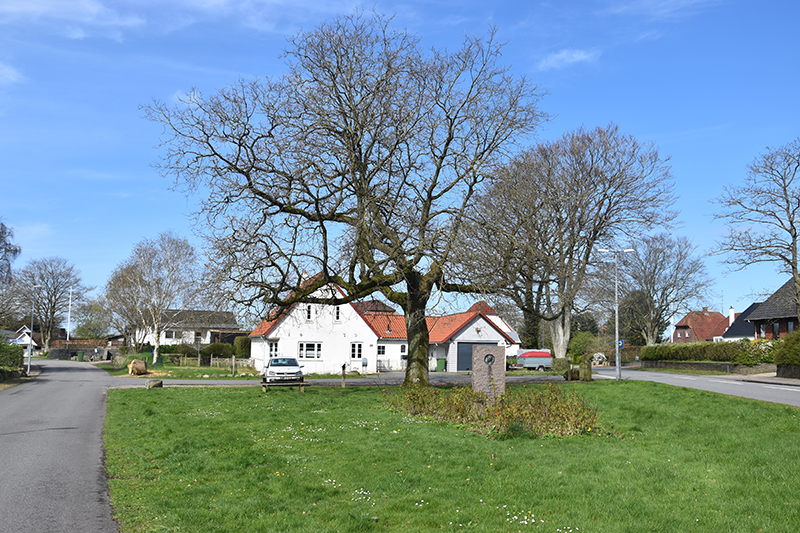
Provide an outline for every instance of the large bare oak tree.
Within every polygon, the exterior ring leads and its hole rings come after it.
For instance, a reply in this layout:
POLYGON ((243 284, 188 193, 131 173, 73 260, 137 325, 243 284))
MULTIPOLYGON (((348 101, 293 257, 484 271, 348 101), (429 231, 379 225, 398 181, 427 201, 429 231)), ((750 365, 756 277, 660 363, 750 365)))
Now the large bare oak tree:
POLYGON ((485 38, 467 37, 459 50, 424 50, 415 36, 391 28, 391 21, 379 15, 358 12, 320 25, 291 39, 285 55, 287 71, 283 76, 237 83, 208 96, 193 91, 175 108, 157 102, 145 109, 149 118, 165 125, 163 171, 176 177, 177 185, 203 194, 198 216, 218 263, 241 304, 256 305, 263 303, 284 309, 296 302, 343 303, 379 292, 404 310, 409 343, 406 383, 428 384, 428 332, 424 316, 433 290, 455 291, 472 289, 448 280, 447 268, 462 220, 480 183, 497 167, 518 136, 531 133, 544 117, 537 107, 541 92, 526 80, 514 77, 500 62, 501 47, 491 33, 485 38), (336 299, 320 296, 319 288, 336 282, 347 294, 336 299))

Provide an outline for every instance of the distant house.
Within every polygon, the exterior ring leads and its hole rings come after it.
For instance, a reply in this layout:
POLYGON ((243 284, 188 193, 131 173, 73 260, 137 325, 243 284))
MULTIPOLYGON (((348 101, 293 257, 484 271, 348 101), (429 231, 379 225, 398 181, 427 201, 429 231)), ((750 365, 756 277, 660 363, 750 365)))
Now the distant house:
POLYGON ((713 341, 715 337, 721 337, 725 332, 729 324, 729 319, 721 313, 714 311, 710 311, 705 306, 702 311, 691 311, 676 324, 672 339, 672 343, 708 342, 713 341))
MULTIPOLYGON (((27 350, 31 342, 31 329, 27 326, 21 326, 9 340, 9 344, 21 346, 27 350)), ((41 348, 41 334, 33 332, 33 343, 32 345, 34 352, 41 348)))
POLYGON ((761 304, 757 303, 753 303, 744 311, 740 313, 734 313, 734 308, 730 307, 729 318, 729 327, 719 339, 715 338, 715 340, 727 341, 750 340, 755 340, 755 331, 753 325, 749 320, 750 314, 761 304))
POLYGON ((790 278, 787 282, 754 310, 748 318, 753 326, 755 337, 759 339, 779 339, 794 331, 798 326, 794 281, 790 278))
MULTIPOLYGON (((231 337, 238 335, 247 336, 248 332, 240 330, 237 322, 232 312, 228 312, 193 310, 167 310, 164 314, 163 323, 168 325, 160 335, 160 345, 170 345, 185 344, 194 345, 198 343, 205 345, 220 342, 227 342, 232 343, 231 337)), ((145 344, 155 344, 155 336, 152 330, 146 331, 137 331, 137 336, 145 344)))
MULTIPOLYGON (((284 356, 297 357, 304 368, 304 373, 340 373, 343 365, 349 371, 369 372, 399 370, 405 369, 408 352, 408 341, 404 317, 382 301, 371 300, 338 305, 298 303, 282 313, 276 314, 265 320, 251 333, 251 355, 256 369, 262 369, 269 357, 284 356)), ((519 341, 518 336, 488 304, 480 302, 465 312, 438 317, 426 317, 429 333, 429 369, 435 370, 440 359, 446 371, 471 370, 472 346, 484 344, 505 347, 508 353, 516 353, 519 341)), ((336 291, 343 295, 339 287, 326 287, 320 292, 336 291)))

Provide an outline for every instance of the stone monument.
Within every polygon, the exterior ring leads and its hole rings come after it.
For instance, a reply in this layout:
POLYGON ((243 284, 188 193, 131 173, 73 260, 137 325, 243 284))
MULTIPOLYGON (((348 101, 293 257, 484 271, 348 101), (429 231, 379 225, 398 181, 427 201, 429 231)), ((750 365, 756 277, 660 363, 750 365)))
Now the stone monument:
POLYGON ((505 393, 506 362, 505 353, 505 348, 501 346, 483 345, 473 345, 472 364, 472 382, 473 390, 486 394, 489 399, 489 405, 493 404, 495 397, 505 393))

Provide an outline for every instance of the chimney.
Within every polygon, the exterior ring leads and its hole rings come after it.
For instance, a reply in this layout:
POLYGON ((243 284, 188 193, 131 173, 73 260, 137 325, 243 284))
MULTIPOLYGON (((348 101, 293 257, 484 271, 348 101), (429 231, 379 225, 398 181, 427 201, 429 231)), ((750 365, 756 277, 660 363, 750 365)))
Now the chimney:
POLYGON ((735 311, 733 306, 731 306, 729 310, 729 327, 732 326, 735 320, 735 311))

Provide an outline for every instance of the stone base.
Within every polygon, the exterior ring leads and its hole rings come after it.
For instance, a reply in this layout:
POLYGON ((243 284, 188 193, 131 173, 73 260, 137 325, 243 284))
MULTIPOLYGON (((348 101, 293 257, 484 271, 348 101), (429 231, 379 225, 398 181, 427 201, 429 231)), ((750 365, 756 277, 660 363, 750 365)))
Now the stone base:
POLYGON ((800 379, 800 365, 777 365, 776 376, 780 378, 791 378, 800 379))

